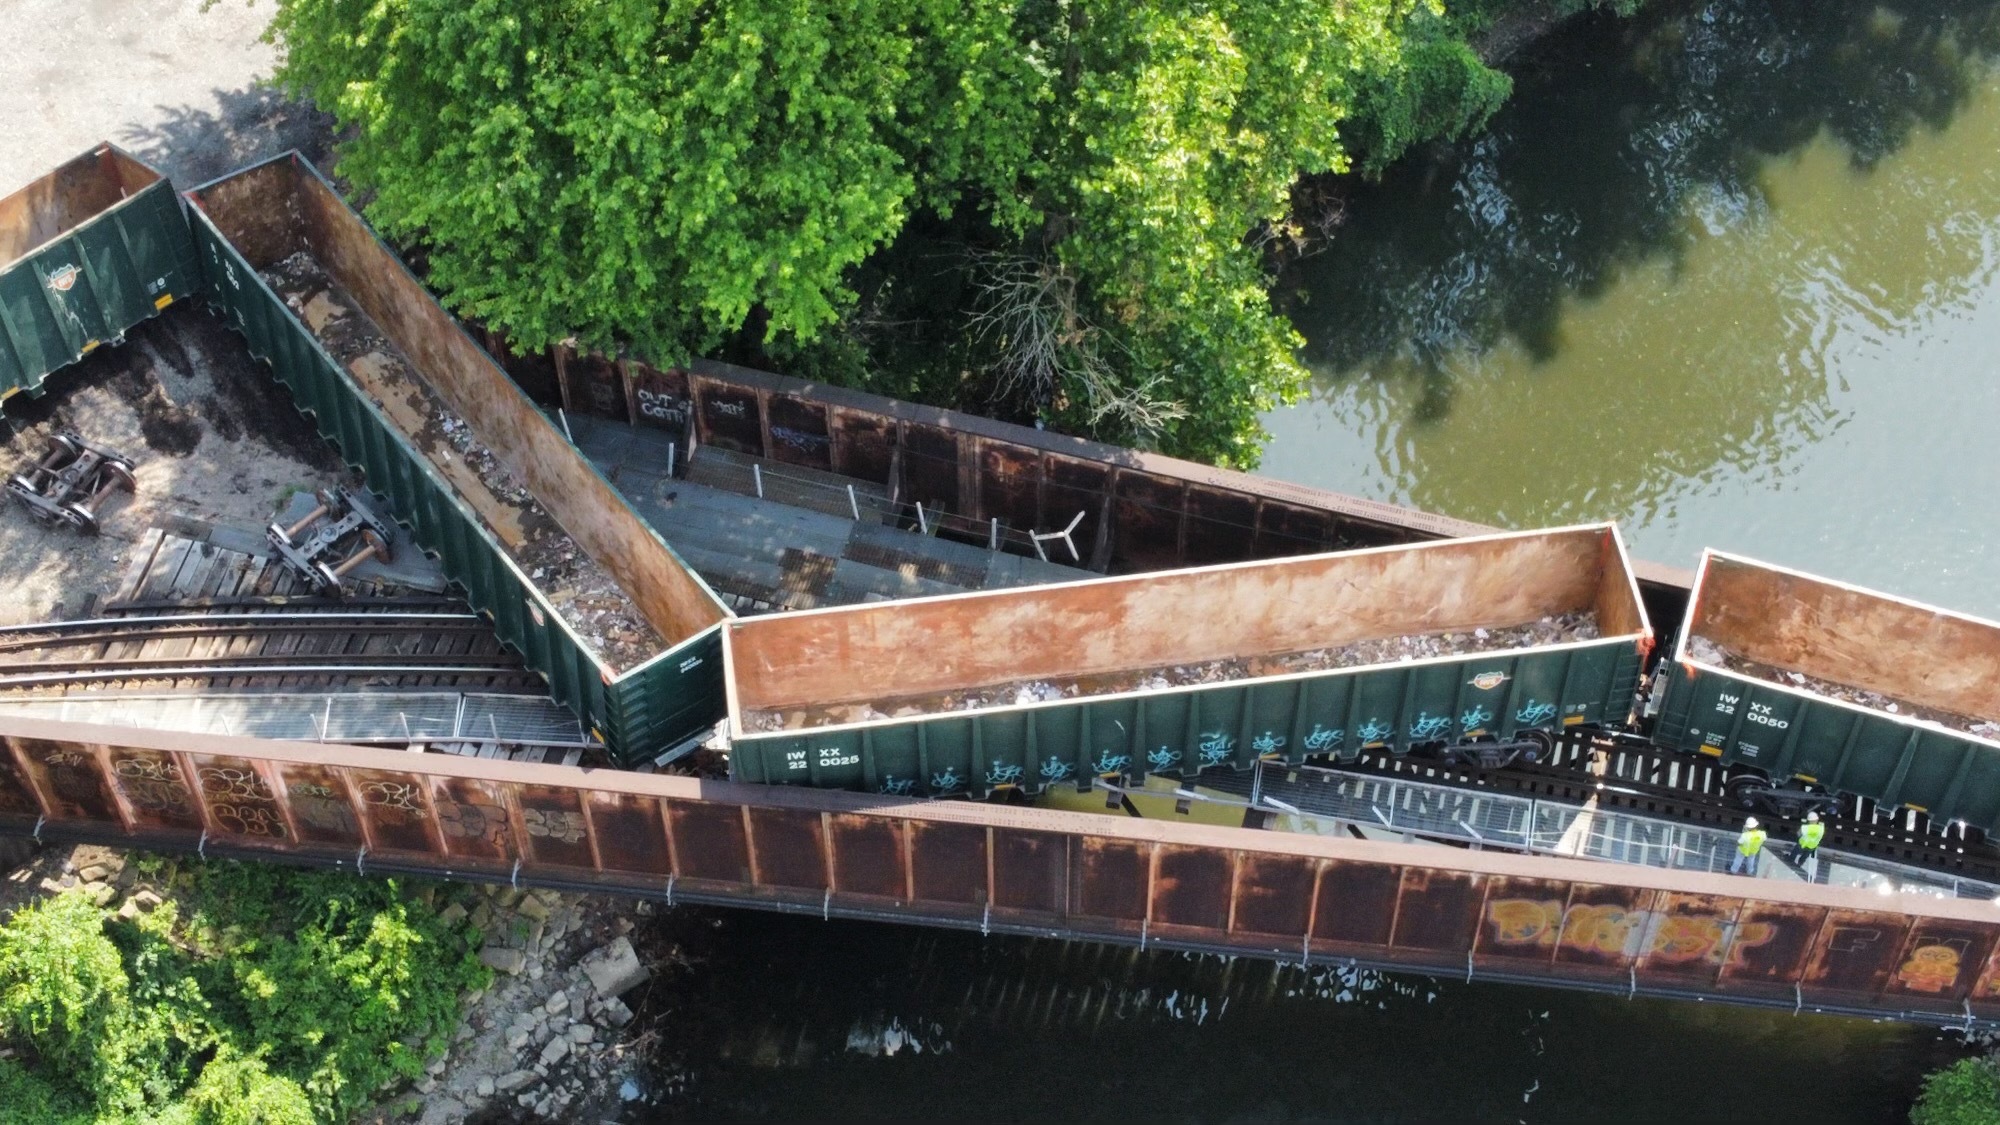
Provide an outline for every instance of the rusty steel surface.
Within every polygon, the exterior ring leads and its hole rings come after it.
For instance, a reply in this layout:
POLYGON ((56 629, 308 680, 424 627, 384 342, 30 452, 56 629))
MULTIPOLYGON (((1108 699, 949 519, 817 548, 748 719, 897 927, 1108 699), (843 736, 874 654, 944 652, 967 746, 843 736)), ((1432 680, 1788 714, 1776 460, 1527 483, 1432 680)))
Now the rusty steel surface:
MULTIPOLYGON (((189 197, 255 268, 262 268, 298 249, 309 250, 351 299, 411 361, 417 373, 527 488, 576 544, 605 567, 644 616, 672 646, 717 624, 729 613, 489 357, 311 166, 295 158, 260 164, 189 192, 189 197)), ((460 473, 460 490, 512 546, 520 533, 509 536, 496 504, 476 501, 484 489, 460 473)), ((397 419, 420 449, 422 417, 397 419)), ((458 459, 431 457, 448 474, 458 459)))
MULTIPOLYGON (((607 361, 559 347, 546 354, 515 355, 491 340, 515 380, 570 409, 654 427, 732 450, 892 486, 900 499, 981 522, 997 518, 1010 527, 1044 530, 1061 527, 1082 512, 1075 539, 1085 561, 1122 573, 1489 534, 1498 528, 1367 499, 715 361, 696 360, 684 368, 657 368, 638 360, 607 361)), ((1634 574, 1675 616, 1693 575, 1685 569, 1633 559, 1634 574)))
POLYGON ((2000 718, 2000 624, 1714 550, 1704 554, 1699 590, 1684 633, 1709 639, 1752 660, 1847 685, 1864 688, 1904 701, 1978 718, 2000 718))
POLYGON ((105 144, 66 162, 28 185, 0 198, 0 269, 161 180, 160 174, 114 146, 105 144))
POLYGON ((160 733, 0 718, 0 831, 235 856, 603 890, 683 900, 1292 959, 1344 959, 1392 968, 1956 1023, 2000 1022, 2000 909, 1991 903, 1740 879, 1723 875, 956 802, 926 802, 350 747, 160 733))
POLYGON ((1596 614, 1602 636, 1645 638, 1649 629, 1615 531, 1609 524, 1555 530, 1501 534, 1358 552, 1280 559, 1163 573, 773 615, 732 622, 726 629, 732 712, 740 734, 742 712, 866 700, 883 701, 1034 679, 1065 679, 1309 651, 1374 639, 1522 625, 1556 614, 1589 611, 1596 614))

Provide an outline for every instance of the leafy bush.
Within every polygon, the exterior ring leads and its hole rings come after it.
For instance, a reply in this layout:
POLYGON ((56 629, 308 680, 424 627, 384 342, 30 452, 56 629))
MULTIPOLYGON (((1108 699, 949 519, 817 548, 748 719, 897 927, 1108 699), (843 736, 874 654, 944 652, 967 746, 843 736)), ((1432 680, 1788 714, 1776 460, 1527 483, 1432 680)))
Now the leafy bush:
POLYGON ((1911 1125, 2000 1125, 2000 1071, 1991 1060, 1984 1058, 1968 1058, 1927 1076, 1922 1091, 1910 1114, 1911 1125))
POLYGON ((62 1125, 72 1121, 144 1121, 158 1125, 291 1125, 352 1117, 384 1084, 421 1075, 424 1060, 444 1047, 457 1018, 459 993, 491 979, 475 958, 476 934, 442 924, 430 907, 394 882, 264 866, 217 863, 187 866, 173 881, 178 900, 130 922, 111 920, 80 894, 70 893, 22 909, 0 927, 0 1037, 30 1050, 30 1065, 0 1059, 0 1102, 5 1120, 62 1125))
MULTIPOLYGON (((719 353, 1025 418, 1186 456, 1249 467, 1259 458, 1261 412, 1299 395, 1307 382, 1295 330, 1272 306, 1266 244, 1294 232, 1290 190, 1302 175, 1347 171, 1356 155, 1378 167, 1417 141, 1476 129, 1511 90, 1464 42, 1466 26, 1438 0, 1075 0, 1060 4, 1006 0, 715 0, 279 0, 269 34, 284 50, 281 77, 341 120, 341 173, 371 196, 366 212, 386 233, 420 247, 443 299, 530 350, 571 337, 608 351, 627 347, 660 363, 719 353), (863 288, 921 296, 935 287, 936 255, 898 255, 896 246, 913 220, 945 229, 962 299, 908 317, 870 314, 863 288)), ((1473 24, 1538 0, 1470 0, 1473 24)))

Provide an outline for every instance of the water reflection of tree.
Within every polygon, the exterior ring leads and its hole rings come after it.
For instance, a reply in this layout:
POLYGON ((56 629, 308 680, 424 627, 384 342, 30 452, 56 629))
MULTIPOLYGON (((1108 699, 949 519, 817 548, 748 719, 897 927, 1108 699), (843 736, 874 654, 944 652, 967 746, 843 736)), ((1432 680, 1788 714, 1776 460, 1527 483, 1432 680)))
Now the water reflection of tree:
POLYGON ((1562 301, 1601 294, 1630 264, 1660 258, 1678 262, 1693 237, 1685 218, 1691 209, 1719 220, 1767 206, 1755 181, 1762 160, 1800 149, 1825 129, 1865 168, 1898 150, 1920 127, 1943 128, 1969 99, 2000 44, 2000 6, 1985 0, 1925 0, 1894 11, 1872 0, 1716 0, 1698 4, 1668 2, 1634 20, 1590 19, 1555 37, 1521 62, 1515 98, 1481 139, 1412 155, 1375 184, 1346 183, 1349 219, 1328 250, 1293 267, 1280 288, 1316 367, 1344 372, 1381 372, 1390 358, 1406 358, 1425 380, 1418 419, 1438 419, 1449 411, 1453 387, 1447 357, 1513 339, 1538 361, 1554 357, 1562 301))

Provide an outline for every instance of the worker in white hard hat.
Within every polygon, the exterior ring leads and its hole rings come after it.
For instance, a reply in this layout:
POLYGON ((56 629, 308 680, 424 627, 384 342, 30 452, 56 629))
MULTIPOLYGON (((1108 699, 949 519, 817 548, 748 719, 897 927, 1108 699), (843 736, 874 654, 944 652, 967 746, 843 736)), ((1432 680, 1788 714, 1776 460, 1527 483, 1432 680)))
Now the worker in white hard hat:
POLYGON ((1818 812, 1809 812, 1800 828, 1798 837, 1800 858, 1803 862, 1808 882, 1815 881, 1817 872, 1817 861, 1818 850, 1825 834, 1826 826, 1821 822, 1818 812))
POLYGON ((1733 859, 1729 870, 1731 874, 1746 873, 1753 877, 1757 875, 1762 850, 1768 835, 1760 826, 1756 818, 1746 818, 1743 830, 1737 839, 1737 854, 1733 859))

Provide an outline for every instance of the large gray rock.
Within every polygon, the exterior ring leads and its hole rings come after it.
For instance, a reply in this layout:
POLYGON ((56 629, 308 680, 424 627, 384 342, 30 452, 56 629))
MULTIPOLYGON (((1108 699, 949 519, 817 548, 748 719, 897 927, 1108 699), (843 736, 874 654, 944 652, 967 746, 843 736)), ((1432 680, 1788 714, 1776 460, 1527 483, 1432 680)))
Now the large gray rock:
POLYGON ((583 958, 581 965, 598 995, 608 997, 619 996, 649 979, 649 972, 640 962, 628 938, 622 936, 583 958))
POLYGON ((539 1081, 539 1077, 533 1071, 524 1069, 510 1072, 500 1077, 495 1083, 495 1088, 500 1092, 509 1093, 523 1089, 539 1081))
POLYGON ((570 1047, 570 1043, 565 1037, 557 1036, 549 1041, 540 1052, 540 1061, 543 1066, 554 1066, 568 1054, 570 1047))
POLYGON ((488 946, 481 949, 479 958, 483 963, 496 970, 511 975, 517 975, 522 972, 527 959, 522 950, 488 946))

